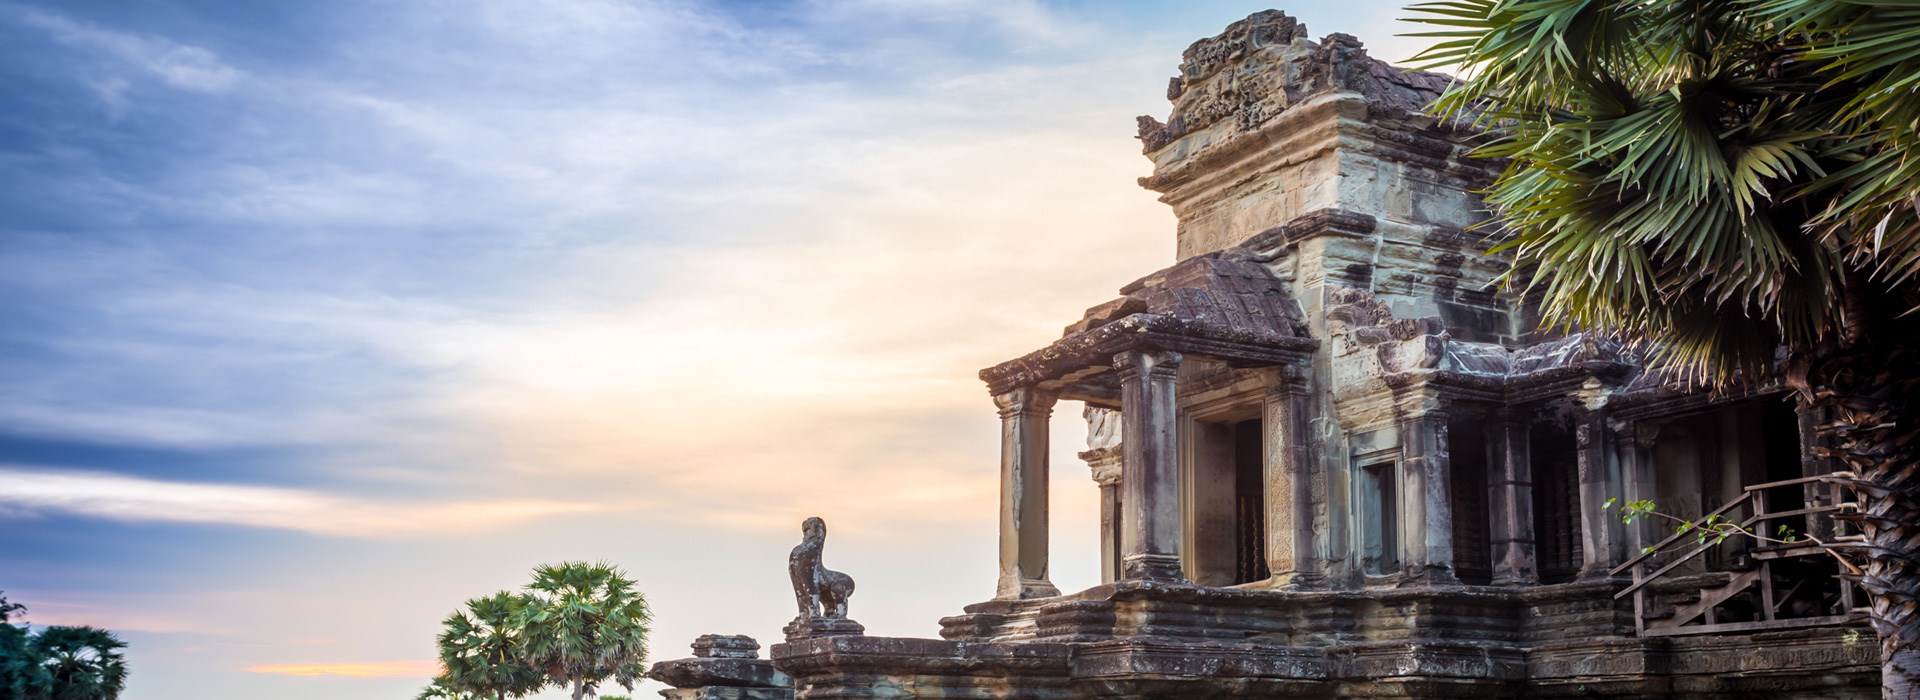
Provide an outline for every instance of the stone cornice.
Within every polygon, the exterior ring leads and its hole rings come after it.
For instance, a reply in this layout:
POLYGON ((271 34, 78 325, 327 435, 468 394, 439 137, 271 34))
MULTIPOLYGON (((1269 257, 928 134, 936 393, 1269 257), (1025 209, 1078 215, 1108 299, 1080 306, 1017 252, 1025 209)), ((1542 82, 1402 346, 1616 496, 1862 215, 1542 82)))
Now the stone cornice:
POLYGON ((1199 321, 1139 312, 1069 336, 1022 357, 980 371, 980 377, 996 395, 1021 386, 1044 386, 1078 370, 1110 366, 1114 354, 1137 349, 1157 349, 1219 358, 1238 365, 1279 365, 1302 361, 1320 345, 1316 339, 1240 332, 1199 321))

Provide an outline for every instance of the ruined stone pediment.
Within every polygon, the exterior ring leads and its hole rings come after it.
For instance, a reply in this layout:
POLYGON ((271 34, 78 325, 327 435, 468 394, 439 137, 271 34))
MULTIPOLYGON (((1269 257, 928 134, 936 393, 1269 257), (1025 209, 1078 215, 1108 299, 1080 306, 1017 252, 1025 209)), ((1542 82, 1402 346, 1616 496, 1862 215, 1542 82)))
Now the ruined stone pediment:
POLYGON ((1188 259, 1143 279, 1127 296, 1090 308, 1082 320, 1065 328, 1065 337, 1091 330, 1136 313, 1146 313, 1182 321, 1195 327, 1211 329, 1217 334, 1249 338, 1289 338, 1306 336, 1301 310, 1279 280, 1241 248, 1188 259))
POLYGON ((1233 24, 1222 34, 1195 42, 1184 53, 1179 75, 1170 80, 1168 97, 1175 105, 1166 123, 1148 115, 1137 118, 1144 152, 1153 153, 1190 134, 1221 125, 1210 138, 1215 145, 1260 129, 1266 122, 1312 95, 1337 91, 1353 91, 1365 97, 1376 116, 1400 118, 1418 113, 1445 89, 1451 78, 1442 74, 1401 70, 1366 54, 1363 43, 1349 34, 1333 33, 1316 43, 1307 39, 1307 26, 1279 11, 1270 9, 1233 24))

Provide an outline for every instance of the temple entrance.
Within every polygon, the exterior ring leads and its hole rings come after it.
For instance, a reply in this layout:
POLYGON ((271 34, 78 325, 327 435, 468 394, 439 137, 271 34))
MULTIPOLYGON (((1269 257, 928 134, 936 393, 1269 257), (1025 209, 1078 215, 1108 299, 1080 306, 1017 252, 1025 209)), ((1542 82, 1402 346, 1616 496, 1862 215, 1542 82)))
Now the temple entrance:
POLYGON ((1570 426, 1560 419, 1535 423, 1531 431, 1531 445, 1535 530, 1538 573, 1540 583, 1566 583, 1574 580, 1583 564, 1579 486, 1576 442, 1570 426))
POLYGON ((1486 585, 1492 581, 1492 551, 1488 502, 1488 478, 1489 448, 1482 416, 1462 410, 1450 414, 1449 427, 1450 483, 1449 493, 1452 505, 1455 574, 1463 584, 1486 585))
POLYGON ((1189 579, 1201 585, 1226 586, 1264 580, 1270 577, 1265 551, 1266 529, 1264 426, 1258 415, 1251 418, 1235 416, 1219 420, 1195 420, 1191 422, 1186 475, 1188 534, 1186 566, 1189 579))

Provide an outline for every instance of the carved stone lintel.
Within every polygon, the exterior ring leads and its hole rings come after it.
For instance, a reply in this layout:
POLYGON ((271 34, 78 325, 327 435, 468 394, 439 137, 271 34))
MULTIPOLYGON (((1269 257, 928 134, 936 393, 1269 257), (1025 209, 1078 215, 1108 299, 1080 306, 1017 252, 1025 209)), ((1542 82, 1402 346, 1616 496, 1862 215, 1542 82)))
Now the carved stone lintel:
POLYGON ((1121 449, 1117 447, 1081 451, 1077 456, 1089 465, 1093 482, 1102 486, 1114 486, 1120 484, 1122 477, 1122 465, 1123 455, 1121 449))

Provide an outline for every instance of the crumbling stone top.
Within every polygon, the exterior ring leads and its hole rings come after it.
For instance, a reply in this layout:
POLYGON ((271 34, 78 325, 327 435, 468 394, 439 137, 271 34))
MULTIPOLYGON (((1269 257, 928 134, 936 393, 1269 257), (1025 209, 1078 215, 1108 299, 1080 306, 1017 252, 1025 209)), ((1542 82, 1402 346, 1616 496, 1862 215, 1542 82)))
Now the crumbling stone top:
MULTIPOLYGON (((1418 116, 1454 79, 1444 74, 1400 69, 1368 55, 1362 42, 1350 35, 1335 32, 1316 42, 1308 40, 1306 25, 1280 11, 1267 9, 1229 26, 1222 34, 1196 42, 1185 51, 1179 75, 1171 79, 1167 96, 1174 106, 1165 123, 1151 116, 1138 117, 1138 135, 1145 153, 1152 155, 1196 134, 1204 134, 1179 147, 1184 156, 1173 162, 1184 163, 1190 155, 1226 148, 1246 135, 1258 132, 1281 115, 1316 95, 1337 92, 1357 93, 1366 102, 1369 122, 1403 121, 1418 116)), ((1156 190, 1164 172, 1141 183, 1156 190)))
POLYGON ((647 673, 647 678, 681 689, 716 687, 745 688, 792 688, 793 680, 775 667, 772 661, 757 658, 760 645, 753 638, 742 635, 719 635, 709 634, 698 637, 693 644, 694 657, 657 662, 647 673))
POLYGON ((757 657, 761 645, 751 637, 743 635, 728 635, 706 634, 698 637, 692 644, 694 656, 701 658, 737 658, 752 659, 757 657))

